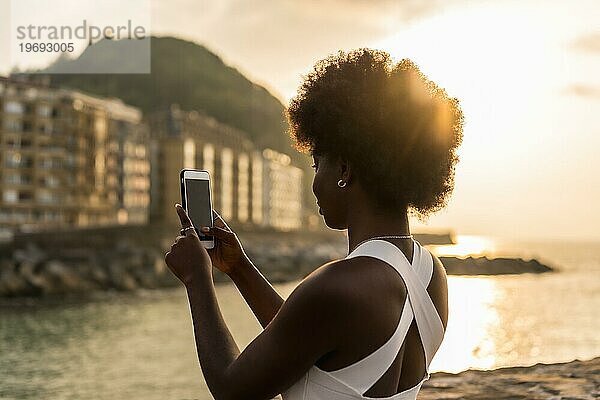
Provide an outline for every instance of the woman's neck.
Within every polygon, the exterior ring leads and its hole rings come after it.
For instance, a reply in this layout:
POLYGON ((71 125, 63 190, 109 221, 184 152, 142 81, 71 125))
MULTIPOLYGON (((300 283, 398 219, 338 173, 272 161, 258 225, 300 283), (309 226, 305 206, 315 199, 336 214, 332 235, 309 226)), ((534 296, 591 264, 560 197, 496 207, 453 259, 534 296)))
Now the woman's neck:
POLYGON ((379 211, 377 207, 362 207, 356 209, 348 214, 352 216, 348 222, 348 251, 355 249, 358 244, 367 239, 378 236, 401 235, 406 235, 410 234, 408 218, 406 209, 399 209, 397 213, 383 212, 379 211))

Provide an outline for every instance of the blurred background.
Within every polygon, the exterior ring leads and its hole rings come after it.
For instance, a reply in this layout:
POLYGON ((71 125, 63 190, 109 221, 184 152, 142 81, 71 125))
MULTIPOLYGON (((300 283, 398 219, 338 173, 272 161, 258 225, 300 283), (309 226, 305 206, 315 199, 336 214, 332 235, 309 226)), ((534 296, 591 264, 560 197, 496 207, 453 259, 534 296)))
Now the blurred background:
MULTIPOLYGON (((368 47, 388 51, 396 61, 410 57, 428 77, 459 100, 465 116, 464 140, 459 150, 455 189, 447 207, 424 221, 411 218, 410 225, 418 240, 441 258, 449 274, 449 323, 444 341, 430 369, 449 372, 591 359, 600 355, 600 325, 594 311, 600 307, 600 177, 600 125, 598 121, 600 98, 600 7, 595 1, 470 1, 362 0, 206 1, 151 1, 150 74, 89 74, 72 72, 127 59, 133 44, 105 39, 86 41, 78 54, 48 54, 35 59, 0 57, 0 367, 0 398, 211 398, 198 366, 185 293, 166 269, 164 255, 178 233, 178 219, 172 204, 180 201, 178 174, 181 168, 207 169, 212 175, 213 206, 238 233, 249 256, 285 298, 308 273, 327 261, 347 255, 346 232, 328 230, 320 217, 311 188, 313 173, 310 159, 292 148, 283 111, 316 61, 340 50, 368 47)), ((219 303, 241 350, 262 329, 229 279, 217 272, 219 303)), ((8 55, 9 1, 0 0, 0 52, 8 55)), ((118 10, 107 8, 107 18, 118 10)))

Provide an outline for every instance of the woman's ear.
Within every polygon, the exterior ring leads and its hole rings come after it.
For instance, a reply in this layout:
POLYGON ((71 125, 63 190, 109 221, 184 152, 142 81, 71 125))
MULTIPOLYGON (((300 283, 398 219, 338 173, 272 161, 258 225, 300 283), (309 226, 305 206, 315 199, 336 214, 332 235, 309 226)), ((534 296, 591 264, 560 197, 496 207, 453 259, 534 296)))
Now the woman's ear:
POLYGON ((351 167, 347 161, 346 159, 339 157, 341 158, 338 158, 339 165, 339 169, 340 177, 343 181, 347 183, 351 180, 353 176, 351 167))

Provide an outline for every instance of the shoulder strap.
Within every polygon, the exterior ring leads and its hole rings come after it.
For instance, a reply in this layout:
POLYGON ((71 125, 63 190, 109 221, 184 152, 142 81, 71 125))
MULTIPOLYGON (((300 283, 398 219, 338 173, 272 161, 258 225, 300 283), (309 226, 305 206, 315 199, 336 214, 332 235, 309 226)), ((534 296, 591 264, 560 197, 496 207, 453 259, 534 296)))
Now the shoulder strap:
MULTIPOLYGON (((385 344, 372 353, 357 362, 338 370, 327 372, 327 374, 347 384, 360 393, 366 392, 391 366, 401 348, 414 316, 413 310, 416 306, 421 315, 423 311, 420 298, 424 296, 430 300, 426 289, 432 276, 433 266, 431 255, 424 251, 418 242, 414 242, 413 260, 412 267, 400 249, 388 242, 379 240, 366 242, 360 245, 345 258, 351 258, 361 256, 367 256, 379 259, 389 264, 400 274, 407 287, 408 295, 397 327, 395 331, 385 344)), ((437 340, 426 340, 423 333, 426 328, 421 329, 422 325, 435 324, 435 322, 418 322, 423 320, 420 314, 417 322, 425 349, 427 371, 431 358, 439 346, 429 343, 437 340)), ((429 336, 439 337, 439 343, 443 338, 443 326, 440 319, 441 334, 434 331, 429 336)), ((435 306, 431 303, 436 316, 435 306)))
POLYGON ((351 387, 358 392, 362 394, 366 392, 389 368, 392 364, 402 346, 405 337, 409 329, 413 319, 413 315, 408 298, 404 304, 400 320, 395 331, 389 339, 383 345, 367 356, 352 364, 343 368, 333 371, 325 372, 329 375, 351 387))
POLYGON ((412 240, 415 242, 414 249, 412 267, 418 276, 420 281, 423 282, 424 287, 427 288, 432 277, 433 273, 433 260, 430 256, 432 254, 425 254, 426 252, 419 242, 415 240, 412 240))
MULTIPOLYGON (((363 255, 377 258, 395 267, 402 277, 406 285, 409 299, 417 324, 425 352, 427 371, 435 353, 441 344, 444 334, 444 328, 440 317, 426 289, 429 281, 423 282, 399 248, 391 243, 384 240, 372 240, 364 243, 352 252, 353 256, 363 255)), ((427 251, 423 251, 419 244, 419 253, 415 252, 413 259, 413 265, 418 266, 419 273, 431 279, 432 274, 433 260, 431 254, 427 251), (431 264, 430 268, 422 267, 423 263, 431 264)))

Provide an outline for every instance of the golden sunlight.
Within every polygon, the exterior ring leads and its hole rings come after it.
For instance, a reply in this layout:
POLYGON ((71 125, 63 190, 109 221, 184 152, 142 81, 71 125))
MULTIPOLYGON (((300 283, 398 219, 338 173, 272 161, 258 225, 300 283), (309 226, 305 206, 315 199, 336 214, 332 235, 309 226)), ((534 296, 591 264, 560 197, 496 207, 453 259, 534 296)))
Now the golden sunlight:
POLYGON ((447 90, 449 96, 458 98, 465 116, 465 139, 458 151, 459 156, 487 159, 491 154, 510 154, 521 133, 528 130, 532 104, 543 108, 547 93, 540 93, 550 79, 546 34, 549 28, 531 16, 532 10, 518 11, 509 6, 491 8, 480 5, 446 12, 423 20, 403 28, 400 32, 374 45, 376 47, 389 52, 396 61, 407 58, 415 62, 427 77, 447 90), (514 137, 516 140, 507 140, 506 136, 514 137), (521 131, 515 130, 516 125, 521 131))
POLYGON ((483 236, 469 235, 457 235, 455 239, 457 243, 449 245, 431 245, 427 247, 437 256, 452 256, 461 257, 486 255, 494 252, 495 248, 494 241, 483 236))
POLYGON ((496 361, 495 354, 495 345, 490 332, 497 326, 499 319, 497 311, 492 307, 498 294, 494 282, 490 278, 448 276, 448 298, 449 320, 444 340, 430 366, 430 372, 438 371, 457 372, 470 368, 479 368, 484 369, 493 367, 496 361))

